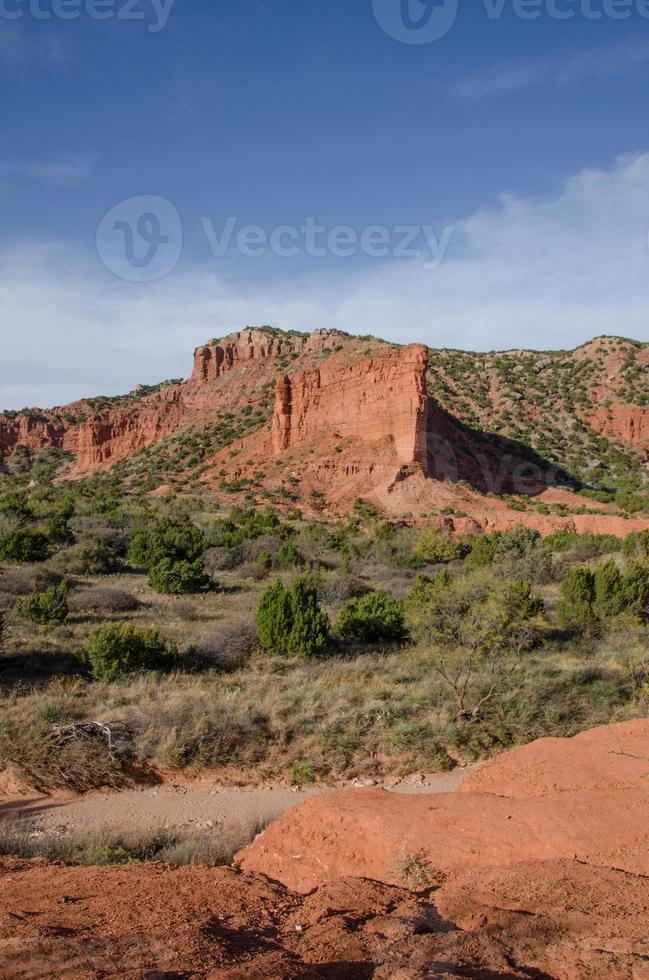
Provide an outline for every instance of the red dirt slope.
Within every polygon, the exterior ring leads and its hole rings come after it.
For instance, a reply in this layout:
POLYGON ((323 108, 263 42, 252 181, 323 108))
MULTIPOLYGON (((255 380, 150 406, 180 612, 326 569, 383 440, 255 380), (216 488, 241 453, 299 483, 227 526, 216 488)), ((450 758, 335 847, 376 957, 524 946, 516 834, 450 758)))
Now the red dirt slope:
POLYGON ((572 980, 646 980, 649 955, 646 926, 649 909, 649 879, 568 862, 530 863, 511 869, 496 868, 470 872, 437 890, 414 894, 403 889, 355 878, 333 882, 304 898, 267 879, 226 869, 184 868, 145 865, 120 868, 70 868, 0 859, 0 977, 4 980, 129 978, 135 980, 208 978, 212 980, 369 980, 428 980, 433 977, 514 980, 525 978, 572 980))
POLYGON ((0 978, 96 978, 242 980, 428 980, 435 977, 482 980, 649 980, 649 868, 647 864, 649 816, 649 720, 602 728, 567 741, 543 740, 485 765, 465 784, 467 788, 448 797, 399 797, 379 792, 351 791, 316 799, 285 815, 240 856, 240 864, 295 883, 299 892, 259 874, 237 870, 138 865, 115 868, 72 868, 0 858, 0 978), (388 879, 385 884, 359 875, 388 879), (302 895, 316 881, 320 887, 302 895))
POLYGON ((468 868, 516 865, 526 861, 571 859, 649 876, 649 721, 636 721, 601 729, 563 743, 565 755, 560 752, 561 740, 546 740, 496 759, 467 780, 460 793, 438 796, 398 797, 379 790, 346 791, 313 799, 283 815, 237 857, 241 868, 268 875, 299 891, 307 891, 331 879, 350 875, 397 883, 402 880, 403 861, 414 856, 434 881, 444 881, 447 876, 468 868), (558 759, 556 787, 550 770, 558 759))

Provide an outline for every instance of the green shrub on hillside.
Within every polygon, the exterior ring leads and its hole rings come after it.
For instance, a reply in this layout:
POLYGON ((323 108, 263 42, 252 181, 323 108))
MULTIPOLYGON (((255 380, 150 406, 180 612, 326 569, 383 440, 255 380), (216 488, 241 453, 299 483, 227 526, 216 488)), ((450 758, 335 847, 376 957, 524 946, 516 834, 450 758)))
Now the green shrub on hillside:
POLYGON ((595 576, 590 569, 583 567, 576 567, 569 570, 560 585, 560 598, 557 608, 557 619, 563 625, 583 628, 592 624, 595 619, 594 605, 595 595, 595 576))
POLYGON ((263 648, 273 653, 299 657, 314 657, 322 654, 326 649, 329 633, 329 623, 318 602, 317 591, 307 578, 303 576, 286 589, 279 580, 268 588, 260 600, 256 614, 256 621, 260 642, 263 648))
POLYGON ((289 570, 295 568, 299 568, 304 565, 304 561, 303 557, 292 541, 288 540, 282 543, 277 554, 275 561, 276 567, 281 570, 289 570))
POLYGON ((53 586, 43 591, 18 599, 14 608, 18 615, 35 623, 43 625, 60 624, 66 621, 69 611, 67 598, 68 594, 68 587, 66 582, 62 582, 57 586, 53 586))
POLYGON ((369 643, 383 641, 387 642, 401 640, 405 636, 404 613, 403 604, 382 591, 375 591, 358 598, 352 598, 343 603, 336 626, 338 633, 345 639, 369 643))
POLYGON ((172 595, 185 595, 206 592, 210 590, 212 583, 205 571, 202 561, 198 560, 191 562, 184 560, 176 560, 170 557, 165 557, 158 561, 150 567, 148 578, 150 586, 158 593, 172 595))
POLYGON ((42 531, 20 528, 3 534, 0 538, 0 560, 15 563, 27 563, 44 561, 48 556, 49 552, 47 536, 42 531))
POLYGON ((624 540, 624 553, 627 558, 649 557, 649 530, 631 534, 624 540))
POLYGON ((135 565, 150 569, 164 559, 171 559, 178 561, 194 562, 200 557, 205 548, 205 540, 203 534, 194 525, 188 517, 163 518, 135 530, 131 536, 128 558, 135 565))
POLYGON ((55 559, 58 567, 73 575, 90 575, 94 576, 111 574, 119 570, 120 562, 117 549, 104 539, 85 537, 69 547, 58 553, 55 559))
POLYGON ((605 619, 616 616, 624 610, 626 604, 622 584, 622 576, 615 561, 611 559, 598 567, 595 573, 594 582, 594 611, 598 618, 605 619))
POLYGON ((536 531, 522 525, 507 532, 496 531, 490 534, 473 535, 464 540, 464 545, 469 549, 465 559, 469 568, 474 569, 487 566, 493 563, 511 561, 528 557, 536 552, 541 542, 541 535, 536 531))
POLYGON ((468 567, 474 569, 488 566, 495 561, 498 543, 501 536, 501 532, 494 532, 493 534, 487 535, 473 535, 465 541, 469 550, 465 560, 468 567))
POLYGON ((414 552, 415 559, 431 563, 452 561, 460 555, 457 543, 444 535, 436 528, 428 527, 420 533, 414 552))
POLYGON ((129 623, 119 622, 105 625, 94 631, 89 637, 85 648, 84 655, 93 679, 106 682, 114 681, 125 675, 141 672, 172 669, 177 665, 178 659, 176 648, 163 639, 157 630, 141 630, 129 623))
POLYGON ((622 577, 621 589, 625 610, 638 614, 649 611, 649 565, 636 561, 629 566, 622 577))

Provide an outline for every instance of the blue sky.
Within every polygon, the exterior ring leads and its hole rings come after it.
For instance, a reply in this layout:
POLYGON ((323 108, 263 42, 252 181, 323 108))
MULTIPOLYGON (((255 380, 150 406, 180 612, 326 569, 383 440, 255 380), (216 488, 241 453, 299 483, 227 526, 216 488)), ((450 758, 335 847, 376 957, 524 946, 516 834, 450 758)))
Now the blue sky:
MULTIPOLYGON (((4 355, 0 361, 0 407, 55 403, 186 373, 193 345, 251 322, 309 329, 332 326, 396 339, 476 348, 569 346, 605 331, 649 340, 649 111, 649 4, 640 0, 558 0, 557 8, 575 15, 558 21, 541 0, 536 19, 523 19, 510 1, 496 19, 486 11, 496 0, 460 0, 456 21, 445 36, 429 43, 402 43, 380 27, 402 0, 139 0, 131 0, 130 20, 125 0, 105 4, 109 19, 96 20, 88 0, 65 0, 51 11, 51 0, 0 0, 0 81, 4 95, 0 126, 0 291, 4 355), (107 253, 124 240, 111 215, 125 225, 122 201, 167 200, 183 230, 168 275, 145 282, 122 276, 107 253), (286 225, 293 254, 242 254, 235 235, 250 224, 269 234, 286 225), (328 232, 341 224, 353 230, 357 245, 310 256, 301 230, 310 217, 328 232), (385 229, 386 255, 374 255, 358 245, 365 231, 375 225, 385 229), (206 227, 219 237, 228 217, 237 223, 225 255, 213 255, 206 227), (436 254, 420 230, 414 242, 422 255, 400 254, 404 226, 431 231, 436 254), (61 20, 61 10, 80 16, 61 20)), ((413 17, 427 14, 421 0, 409 0, 413 17)), ((165 235, 164 223, 144 231, 165 235)))

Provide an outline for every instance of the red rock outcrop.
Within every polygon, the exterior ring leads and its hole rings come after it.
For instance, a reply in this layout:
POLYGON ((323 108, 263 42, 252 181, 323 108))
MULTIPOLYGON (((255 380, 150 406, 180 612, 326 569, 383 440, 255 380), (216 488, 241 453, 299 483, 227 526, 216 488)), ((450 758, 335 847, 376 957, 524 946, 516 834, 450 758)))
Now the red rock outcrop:
POLYGON ((350 364, 343 354, 332 357, 316 370, 281 378, 277 383, 275 412, 272 425, 274 451, 278 455, 309 440, 327 430, 338 438, 353 438, 366 443, 377 441, 387 437, 393 440, 398 461, 405 464, 415 462, 425 465, 427 461, 427 428, 430 403, 426 393, 427 349, 420 344, 398 349, 389 349, 371 357, 359 359, 350 364))
POLYGON ((281 339, 257 330, 246 330, 223 341, 215 341, 211 344, 197 348, 194 354, 194 363, 190 381, 194 383, 202 383, 216 380, 237 365, 255 359, 262 359, 279 356, 289 345, 281 339))
POLYGON ((347 790, 314 798, 283 815, 237 857, 238 864, 245 870, 265 874, 298 891, 308 891, 328 880, 350 875, 398 883, 404 856, 415 855, 434 881, 468 869, 516 865, 524 862, 575 859, 594 866, 621 869, 632 874, 649 875, 649 785, 649 721, 641 720, 598 729, 583 737, 564 743, 571 766, 557 769, 557 786, 551 785, 548 769, 542 762, 546 751, 552 766, 560 753, 546 742, 504 755, 467 780, 458 794, 401 796, 378 790, 347 790))
POLYGON ((595 730, 570 740, 541 740, 486 764, 466 780, 461 791, 442 796, 404 796, 360 790, 321 796, 287 813, 238 858, 241 865, 263 871, 143 864, 115 867, 72 867, 0 857, 0 979, 184 976, 218 980, 427 980, 432 977, 570 980, 646 980, 648 959, 649 881, 647 858, 649 799, 649 721, 642 720, 595 730), (556 786, 547 780, 550 771, 558 762, 556 786), (298 890, 289 890, 281 880, 290 878, 298 890), (568 762, 561 767, 561 746, 568 762))
MULTIPOLYGON (((546 534, 559 529, 623 535, 649 527, 647 518, 624 519, 609 505, 588 501, 588 514, 539 514, 534 507, 513 510, 503 494, 514 494, 573 511, 584 507, 585 500, 556 485, 552 466, 511 440, 496 440, 457 418, 427 395, 427 382, 432 376, 423 345, 398 348, 370 338, 356 338, 327 330, 305 335, 262 329, 246 329, 197 349, 190 381, 163 385, 156 391, 110 400, 81 401, 63 408, 0 419, 0 464, 7 461, 18 445, 34 452, 50 445, 70 453, 74 459, 66 475, 73 477, 104 470, 194 425, 194 436, 218 423, 224 413, 255 406, 260 421, 254 435, 240 436, 234 444, 210 453, 208 444, 201 447, 202 481, 205 486, 240 480, 259 483, 262 490, 273 490, 286 479, 284 456, 304 507, 317 491, 332 515, 347 513, 357 497, 365 498, 387 514, 408 519, 431 519, 431 512, 457 514, 437 519, 451 532, 505 530, 523 523, 546 534), (275 385, 275 411, 266 427, 262 420, 270 414, 269 389, 275 385)), ((649 451, 649 409, 611 398, 628 376, 629 347, 597 341, 564 357, 598 362, 591 402, 599 407, 580 422, 619 445, 649 451)), ((631 350, 641 371, 649 365, 649 349, 631 350)), ((185 474, 174 468, 161 482, 181 485, 185 474)), ((522 395, 518 405, 533 413, 538 410, 533 398, 527 404, 522 395)))
POLYGON ((588 416, 588 424, 598 435, 602 435, 611 440, 625 444, 641 450, 649 450, 649 408, 626 404, 608 408, 600 408, 594 413, 588 416))
POLYGON ((328 345, 339 343, 340 335, 336 332, 323 330, 307 335, 280 334, 251 328, 231 335, 223 340, 215 340, 209 344, 197 348, 194 354, 194 364, 190 380, 195 383, 202 383, 216 380, 236 366, 254 360, 270 360, 285 354, 305 355, 325 350, 328 345))
POLYGON ((83 401, 45 411, 35 410, 30 416, 0 417, 0 462, 7 459, 19 444, 33 452, 48 447, 59 448, 75 456, 70 475, 82 475, 105 469, 130 458, 137 451, 156 444, 188 424, 213 420, 223 408, 248 404, 264 385, 273 380, 274 361, 283 354, 308 362, 338 346, 356 347, 355 340, 332 331, 319 331, 313 334, 281 334, 263 330, 247 329, 196 350, 191 380, 177 384, 168 384, 152 394, 128 398, 125 405, 97 409, 92 401, 83 401))

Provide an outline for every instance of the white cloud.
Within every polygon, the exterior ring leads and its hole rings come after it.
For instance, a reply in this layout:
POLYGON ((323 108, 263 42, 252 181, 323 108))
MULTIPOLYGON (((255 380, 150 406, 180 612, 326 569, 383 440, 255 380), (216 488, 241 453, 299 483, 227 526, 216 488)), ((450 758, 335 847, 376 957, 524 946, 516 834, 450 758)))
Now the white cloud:
POLYGON ((56 186, 73 186, 83 182, 90 176, 92 168, 90 162, 86 160, 70 160, 68 161, 49 161, 37 163, 0 163, 0 173, 22 177, 56 186))
POLYGON ((620 158, 608 171, 585 171, 571 178, 555 197, 538 201, 505 194, 497 205, 477 212, 456 223, 453 249, 437 271, 426 270, 422 260, 382 260, 361 269, 340 263, 335 274, 330 271, 260 285, 251 278, 242 284, 214 273, 216 266, 179 269, 159 282, 139 286, 112 279, 91 259, 59 244, 15 247, 0 254, 0 308, 3 312, 0 372, 0 407, 61 403, 83 395, 125 391, 138 382, 150 383, 189 372, 193 346, 248 324, 269 323, 292 329, 338 328, 361 334, 371 333, 397 341, 488 350, 511 347, 559 348, 577 345, 600 333, 619 334, 649 341, 649 155, 620 158))
POLYGON ((461 98, 475 99, 514 92, 540 84, 550 84, 558 87, 589 80, 605 81, 611 78, 626 76, 649 61, 649 42, 633 42, 618 45, 586 49, 571 57, 554 59, 517 61, 497 64, 457 80, 450 88, 451 95, 461 98))

